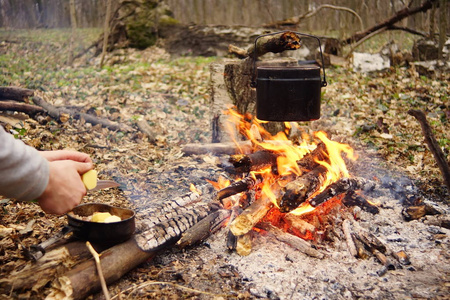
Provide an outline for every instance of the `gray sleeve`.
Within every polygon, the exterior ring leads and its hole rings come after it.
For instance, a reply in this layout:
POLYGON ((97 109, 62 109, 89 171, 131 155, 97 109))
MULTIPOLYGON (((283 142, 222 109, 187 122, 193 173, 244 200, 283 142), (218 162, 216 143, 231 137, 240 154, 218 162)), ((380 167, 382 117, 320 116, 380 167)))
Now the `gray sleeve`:
POLYGON ((49 177, 49 164, 47 160, 39 154, 37 150, 32 147, 26 145, 21 141, 16 139, 11 135, 5 132, 2 126, 0 126, 0 195, 24 201, 30 201, 37 198, 42 195, 48 183, 49 177))

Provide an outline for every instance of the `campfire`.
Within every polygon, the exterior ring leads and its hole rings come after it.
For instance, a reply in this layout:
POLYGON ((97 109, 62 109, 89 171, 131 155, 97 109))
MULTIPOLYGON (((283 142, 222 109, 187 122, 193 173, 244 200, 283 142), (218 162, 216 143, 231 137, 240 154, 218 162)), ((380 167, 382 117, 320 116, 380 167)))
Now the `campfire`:
MULTIPOLYGON (((230 155, 226 162, 222 162, 221 167, 230 175, 219 177, 216 181, 206 180, 214 187, 215 191, 211 191, 211 186, 191 187, 191 193, 142 212, 143 217, 136 240, 140 248, 146 251, 155 251, 174 243, 181 248, 203 241, 212 233, 221 228, 229 231, 226 242, 228 249, 243 255, 251 254, 253 234, 273 234, 278 239, 311 256, 321 258, 326 254, 320 250, 322 241, 329 240, 329 228, 339 213, 350 214, 342 207, 358 206, 372 213, 378 213, 377 207, 358 192, 373 189, 376 183, 364 178, 351 176, 346 165, 357 159, 352 148, 348 145, 330 140, 324 131, 315 132, 312 136, 303 133, 298 139, 289 139, 289 131, 298 131, 294 123, 285 123, 286 130, 272 136, 264 127, 264 123, 259 120, 228 110, 230 135, 242 137, 235 138, 232 146, 238 153, 230 155)), ((375 253, 374 244, 381 244, 376 238, 366 233, 357 234, 350 224, 346 224, 347 236, 349 246, 355 256, 363 256, 370 252, 375 253)), ((387 251, 382 247, 382 251, 376 255, 382 254, 387 251)))

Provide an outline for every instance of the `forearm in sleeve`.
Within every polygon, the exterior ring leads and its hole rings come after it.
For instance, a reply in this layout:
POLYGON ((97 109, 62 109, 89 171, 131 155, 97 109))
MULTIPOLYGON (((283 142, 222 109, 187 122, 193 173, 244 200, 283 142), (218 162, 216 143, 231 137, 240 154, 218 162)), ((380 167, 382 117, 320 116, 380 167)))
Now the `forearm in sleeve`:
POLYGON ((47 160, 39 154, 38 150, 26 145, 21 141, 16 139, 11 135, 5 132, 0 125, 0 195, 24 201, 29 201, 37 198, 42 195, 48 183, 49 175, 49 164, 47 160))

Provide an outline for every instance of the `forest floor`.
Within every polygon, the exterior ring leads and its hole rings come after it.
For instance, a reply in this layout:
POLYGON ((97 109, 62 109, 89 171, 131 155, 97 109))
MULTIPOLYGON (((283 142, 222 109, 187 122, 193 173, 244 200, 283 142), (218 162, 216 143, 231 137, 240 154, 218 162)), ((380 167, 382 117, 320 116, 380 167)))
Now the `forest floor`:
MULTIPOLYGON (((24 115, 5 112, 0 114, 0 124, 22 141, 40 150, 73 149, 90 154, 101 179, 114 179, 122 185, 119 189, 88 193, 83 202, 100 202, 123 207, 138 207, 150 202, 176 196, 188 191, 190 183, 201 184, 205 179, 216 180, 222 172, 211 156, 185 156, 181 150, 186 143, 207 143, 211 142, 209 75, 209 64, 222 59, 215 57, 171 57, 163 49, 155 47, 141 51, 130 49, 117 50, 109 55, 105 67, 99 68, 99 58, 84 57, 68 67, 69 31, 58 30, 17 31, 0 30, 0 86, 17 86, 35 90, 35 94, 56 106, 71 107, 136 128, 133 132, 116 132, 78 120, 68 119, 61 123, 46 117, 39 122, 24 115), (156 137, 155 143, 149 143, 148 138, 137 130, 136 122, 142 119, 149 123, 156 137)), ((356 73, 350 68, 332 67, 327 70, 328 86, 323 89, 321 121, 299 124, 308 133, 318 130, 326 131, 331 138, 349 144, 361 155, 368 153, 377 158, 378 168, 402 178, 410 178, 418 188, 418 193, 429 200, 447 207, 450 193, 442 182, 442 176, 425 142, 419 123, 406 112, 410 109, 424 110, 438 142, 450 161, 450 108, 448 78, 432 79, 420 76, 410 67, 393 67, 385 71, 369 74, 356 73)), ((156 258, 131 272, 109 288, 112 295, 128 289, 122 296, 148 298, 195 298, 199 295, 223 297, 255 298, 237 271, 226 264, 221 266, 222 273, 212 274, 204 273, 196 278, 187 278, 185 274, 195 274, 188 264, 156 258), (146 282, 163 282, 149 285, 144 288, 146 282), (211 284, 198 284, 204 279, 211 284)), ((66 221, 65 216, 46 216, 35 203, 21 203, 8 199, 0 199, 0 277, 7 277, 13 271, 26 264, 18 244, 29 246, 51 237, 66 221), (32 230, 24 230, 31 222, 32 230)), ((79 51, 96 39, 98 33, 91 30, 79 30, 75 51, 79 51)), ((184 254, 186 259, 197 260, 192 251, 184 254)), ((31 290, 21 296, 37 297, 31 290)))

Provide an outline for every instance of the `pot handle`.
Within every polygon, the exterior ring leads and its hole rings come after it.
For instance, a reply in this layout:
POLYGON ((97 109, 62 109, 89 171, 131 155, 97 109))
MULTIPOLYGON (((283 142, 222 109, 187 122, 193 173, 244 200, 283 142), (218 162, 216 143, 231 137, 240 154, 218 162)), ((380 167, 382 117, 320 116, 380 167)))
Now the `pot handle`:
POLYGON ((25 253, 24 254, 27 258, 31 260, 36 261, 42 257, 46 252, 46 248, 52 245, 60 240, 65 236, 70 233, 74 231, 76 229, 73 227, 65 225, 57 234, 45 241, 37 245, 34 245, 30 246, 30 249, 24 249, 25 253))
MULTIPOLYGON (((320 51, 321 58, 322 64, 323 76, 322 83, 322 87, 326 87, 327 85, 326 77, 325 72, 325 67, 322 49, 321 43, 319 38, 316 36, 302 33, 293 31, 285 30, 286 31, 282 31, 261 35, 256 38, 254 42, 254 50, 256 53, 257 44, 257 40, 262 37, 273 35, 281 33, 292 32, 298 35, 304 36, 316 39, 318 43, 320 51)), ((256 55, 253 55, 253 74, 251 84, 250 82, 251 87, 256 87, 256 78, 257 74, 256 63, 256 55)))

